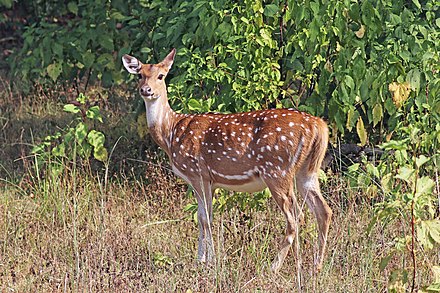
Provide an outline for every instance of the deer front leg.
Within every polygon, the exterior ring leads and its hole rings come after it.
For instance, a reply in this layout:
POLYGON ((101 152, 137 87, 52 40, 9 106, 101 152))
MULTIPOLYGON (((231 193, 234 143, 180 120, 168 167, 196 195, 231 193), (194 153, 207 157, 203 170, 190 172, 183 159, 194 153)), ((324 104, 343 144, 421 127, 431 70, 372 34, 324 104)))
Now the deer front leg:
POLYGON ((198 209, 197 214, 199 230, 198 247, 198 260, 203 263, 212 263, 214 256, 214 251, 212 235, 212 192, 210 184, 201 184, 198 186, 193 186, 195 190, 198 204, 198 209))

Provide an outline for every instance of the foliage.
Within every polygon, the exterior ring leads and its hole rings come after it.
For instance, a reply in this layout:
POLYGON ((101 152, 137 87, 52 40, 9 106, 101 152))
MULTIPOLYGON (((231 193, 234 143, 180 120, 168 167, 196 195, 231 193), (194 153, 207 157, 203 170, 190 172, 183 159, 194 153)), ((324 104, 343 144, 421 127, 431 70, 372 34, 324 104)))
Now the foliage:
MULTIPOLYGON (((213 213, 223 213, 232 210, 236 208, 242 213, 248 215, 256 211, 262 211, 266 210, 267 200, 272 196, 267 188, 263 191, 255 193, 250 196, 247 193, 237 192, 232 193, 226 190, 218 189, 216 195, 213 199, 213 213)), ((197 223, 197 209, 198 207, 197 202, 193 201, 192 203, 187 204, 183 209, 190 214, 193 220, 197 223)), ((194 192, 191 187, 187 193, 191 194, 194 192)))
POLYGON ((11 8, 13 3, 13 0, 0 0, 0 7, 2 7, 11 8))
POLYGON ((82 94, 80 94, 75 103, 64 105, 64 111, 68 113, 76 114, 70 125, 52 135, 46 136, 42 142, 34 147, 32 151, 36 155, 38 166, 44 164, 48 164, 48 169, 56 174, 60 174, 67 165, 71 162, 75 162, 78 157, 87 161, 93 153, 93 157, 101 162, 105 162, 108 156, 108 152, 104 145, 105 141, 105 137, 103 133, 94 129, 89 130, 91 125, 96 121, 103 122, 99 107, 97 106, 88 106, 87 101, 87 97, 82 94))
POLYGON ((274 107, 297 107, 317 115, 329 117, 333 137, 355 133, 362 144, 378 141, 395 130, 399 118, 397 107, 412 107, 416 98, 437 96, 439 92, 440 46, 438 41, 440 30, 439 5, 435 0, 406 2, 385 0, 351 1, 253 1, 248 0, 242 2, 197 0, 159 1, 101 1, 92 2, 80 1, 46 4, 46 9, 35 10, 39 21, 30 24, 24 33, 24 46, 11 60, 12 72, 27 79, 46 77, 53 81, 78 81, 85 77, 101 80, 107 86, 122 82, 120 59, 122 54, 132 52, 148 62, 160 60, 173 46, 179 49, 169 88, 174 106, 185 111, 238 111, 274 107), (410 97, 396 104, 393 99, 406 97, 410 97), (62 11, 58 16, 54 11, 62 11))
POLYGON ((369 229, 378 222, 385 226, 396 221, 404 223, 403 229, 399 234, 395 235, 394 244, 381 261, 380 268, 384 270, 394 255, 408 253, 412 254, 413 263, 408 265, 403 264, 401 269, 395 270, 391 277, 391 284, 401 283, 406 286, 412 281, 414 286, 418 258, 423 258, 426 252, 440 246, 440 225, 438 199, 435 195, 439 187, 433 179, 438 176, 438 172, 440 165, 440 98, 436 97, 432 101, 420 100, 407 113, 400 109, 397 115, 407 117, 399 121, 396 130, 397 134, 395 138, 381 145, 388 155, 377 167, 371 165, 367 170, 367 177, 374 178, 366 184, 378 187, 384 196, 384 200, 376 204, 375 213, 369 229), (412 278, 407 277, 411 270, 412 278))
MULTIPOLYGON (((66 82, 79 88, 79 83, 84 79, 87 87, 88 83, 97 80, 101 80, 103 85, 108 87, 115 83, 119 83, 123 81, 120 69, 120 57, 125 53, 123 47, 128 41, 128 33, 121 33, 119 20, 122 16, 113 9, 109 1, 100 0, 91 2, 87 1, 78 1, 50 3, 35 5, 39 8, 33 11, 35 20, 28 25, 23 34, 23 46, 10 61, 11 68, 15 76, 32 81, 40 80, 44 83, 51 82, 66 82)), ((114 6, 118 6, 120 1, 115 1, 114 6)), ((124 30, 131 29, 130 24, 124 30)))

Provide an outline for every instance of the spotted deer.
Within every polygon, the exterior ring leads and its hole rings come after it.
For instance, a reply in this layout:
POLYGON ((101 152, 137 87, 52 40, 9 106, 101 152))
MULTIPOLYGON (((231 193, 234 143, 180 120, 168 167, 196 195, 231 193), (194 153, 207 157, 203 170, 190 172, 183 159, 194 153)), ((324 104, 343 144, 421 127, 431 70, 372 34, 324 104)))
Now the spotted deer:
POLYGON ((139 92, 145 102, 148 127, 152 138, 167 153, 173 171, 193 187, 198 203, 198 223, 199 227, 198 250, 198 259, 202 262, 212 262, 214 254, 211 229, 212 221, 212 201, 213 191, 217 188, 243 192, 256 192, 268 187, 275 201, 284 214, 287 222, 286 234, 281 243, 281 248, 272 265, 272 270, 277 271, 281 266, 295 238, 298 220, 302 214, 294 192, 296 190, 300 193, 317 220, 319 250, 315 262, 316 271, 321 268, 326 247, 326 242, 332 215, 332 211, 321 194, 318 179, 318 171, 324 158, 328 142, 328 129, 326 123, 321 119, 300 111, 289 109, 280 109, 264 110, 233 114, 208 113, 204 114, 180 114, 173 111, 168 103, 165 79, 174 61, 176 52, 174 48, 159 64, 144 64, 134 57, 125 54, 121 59, 128 73, 139 75, 139 92))

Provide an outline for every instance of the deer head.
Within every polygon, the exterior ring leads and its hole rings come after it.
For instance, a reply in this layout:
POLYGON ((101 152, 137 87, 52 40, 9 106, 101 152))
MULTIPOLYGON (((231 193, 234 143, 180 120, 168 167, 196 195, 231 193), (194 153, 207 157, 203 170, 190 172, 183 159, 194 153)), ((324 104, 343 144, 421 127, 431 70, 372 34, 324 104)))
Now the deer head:
POLYGON ((127 54, 122 57, 123 64, 127 71, 132 74, 137 74, 139 77, 139 92, 142 97, 145 101, 152 101, 167 96, 167 91, 165 82, 165 78, 167 75, 174 61, 176 50, 172 48, 172 50, 160 63, 156 64, 144 64, 136 58, 127 54))

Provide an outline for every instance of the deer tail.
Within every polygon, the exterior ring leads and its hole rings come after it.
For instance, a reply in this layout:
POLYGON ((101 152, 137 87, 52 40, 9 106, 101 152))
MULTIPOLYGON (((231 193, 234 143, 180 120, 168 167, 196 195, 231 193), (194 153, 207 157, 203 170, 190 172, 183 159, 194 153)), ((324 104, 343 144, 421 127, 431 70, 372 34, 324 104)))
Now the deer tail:
POLYGON ((329 137, 329 133, 327 125, 324 121, 321 120, 321 123, 318 123, 313 144, 312 145, 310 150, 308 170, 310 172, 317 172, 321 166, 327 150, 329 137))

